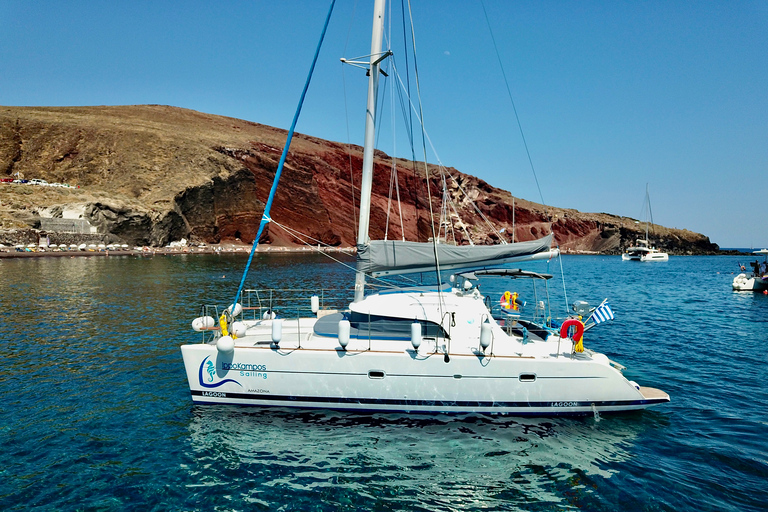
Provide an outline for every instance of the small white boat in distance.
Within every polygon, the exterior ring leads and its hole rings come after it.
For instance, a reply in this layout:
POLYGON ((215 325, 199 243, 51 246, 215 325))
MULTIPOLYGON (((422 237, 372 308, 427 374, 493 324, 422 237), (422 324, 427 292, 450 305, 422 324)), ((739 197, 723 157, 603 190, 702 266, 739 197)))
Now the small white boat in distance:
POLYGON ((660 251, 650 244, 648 233, 649 233, 649 224, 652 224, 652 217, 648 185, 646 187, 645 208, 647 208, 647 213, 645 234, 645 238, 636 240, 637 245, 629 247, 622 255, 622 261, 639 261, 643 262, 656 261, 668 261, 669 257, 667 253, 660 251))
POLYGON ((649 241, 646 239, 637 239, 636 241, 637 245, 628 248, 625 253, 622 254, 622 260, 627 261, 633 260, 645 262, 646 261, 668 261, 669 258, 667 253, 661 252, 654 247, 651 247, 649 241))
MULTIPOLYGON (((762 264, 757 260, 750 264, 754 271, 749 275, 742 272, 734 278, 732 285, 733 289, 737 291, 764 291, 768 290, 768 249, 761 249, 752 253, 765 256, 762 264)), ((740 269, 747 270, 743 264, 740 269)))

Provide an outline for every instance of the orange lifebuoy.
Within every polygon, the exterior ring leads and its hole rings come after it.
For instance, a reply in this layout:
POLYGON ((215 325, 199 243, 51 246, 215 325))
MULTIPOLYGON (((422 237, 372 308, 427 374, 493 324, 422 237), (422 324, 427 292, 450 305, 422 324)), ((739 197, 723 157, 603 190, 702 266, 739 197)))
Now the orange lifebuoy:
POLYGON ((568 332, 571 326, 576 328, 573 338, 574 341, 579 342, 583 336, 584 330, 584 324, 576 319, 568 319, 563 322, 560 331, 560 337, 564 338, 568 337, 568 332))

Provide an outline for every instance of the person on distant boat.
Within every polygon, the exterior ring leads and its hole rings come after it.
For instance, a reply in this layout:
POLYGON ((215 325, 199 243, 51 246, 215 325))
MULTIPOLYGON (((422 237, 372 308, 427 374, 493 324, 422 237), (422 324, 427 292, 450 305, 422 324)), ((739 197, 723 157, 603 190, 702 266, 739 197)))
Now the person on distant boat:
POLYGON ((755 276, 759 276, 761 272, 760 271, 760 264, 758 260, 756 260, 750 265, 753 267, 755 276))
POLYGON ((763 264, 763 275, 768 274, 768 260, 765 260, 763 264))

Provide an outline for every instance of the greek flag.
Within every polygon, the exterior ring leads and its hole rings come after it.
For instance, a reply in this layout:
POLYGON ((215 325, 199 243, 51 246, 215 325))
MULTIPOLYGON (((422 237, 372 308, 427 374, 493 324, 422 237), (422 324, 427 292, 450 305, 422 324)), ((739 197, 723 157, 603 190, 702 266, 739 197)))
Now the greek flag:
POLYGON ((600 306, 599 306, 593 311, 592 315, 592 319, 595 324, 599 324, 608 320, 614 320, 614 315, 606 299, 600 306))

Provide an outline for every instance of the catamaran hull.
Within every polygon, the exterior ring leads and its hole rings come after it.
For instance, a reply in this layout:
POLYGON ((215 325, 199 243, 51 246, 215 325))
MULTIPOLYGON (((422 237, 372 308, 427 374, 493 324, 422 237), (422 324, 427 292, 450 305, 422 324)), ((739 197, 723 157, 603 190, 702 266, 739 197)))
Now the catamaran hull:
POLYGON ((664 253, 650 253, 641 257, 641 261, 645 262, 654 261, 668 261, 669 259, 668 254, 664 253))
POLYGON ((213 344, 183 345, 182 351, 193 402, 197 404, 222 404, 334 409, 338 410, 434 413, 477 413, 546 416, 577 415, 638 410, 669 401, 667 394, 655 389, 638 387, 624 378, 619 371, 600 361, 587 361, 562 357, 545 360, 517 357, 451 356, 446 364, 443 354, 429 355, 399 352, 345 351, 341 349, 282 349, 267 347, 237 347, 229 355, 220 353, 213 344))
POLYGON ((639 261, 643 262, 660 261, 668 261, 669 257, 667 253, 651 253, 639 255, 632 254, 628 254, 624 253, 622 256, 622 260, 627 261, 639 261))

